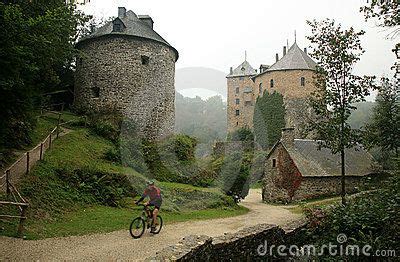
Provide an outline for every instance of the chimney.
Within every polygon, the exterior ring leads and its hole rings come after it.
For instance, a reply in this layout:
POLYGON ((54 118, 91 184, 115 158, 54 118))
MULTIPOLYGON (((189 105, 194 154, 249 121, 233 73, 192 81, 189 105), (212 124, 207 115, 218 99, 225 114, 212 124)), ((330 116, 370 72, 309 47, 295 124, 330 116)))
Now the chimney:
POLYGON ((308 54, 307 53, 307 48, 304 48, 304 53, 308 54))
POLYGON ((139 20, 143 22, 148 26, 153 29, 154 22, 150 16, 146 15, 138 15, 139 20))
POLYGON ((281 141, 287 147, 292 148, 294 145, 294 129, 293 127, 289 127, 287 128, 282 128, 282 132, 281 141))
POLYGON ((276 62, 278 62, 279 58, 278 53, 276 53, 276 62))
POLYGON ((120 18, 120 19, 125 17, 126 15, 126 8, 124 7, 118 7, 118 18, 120 18))
POLYGON ((231 76, 233 73, 233 69, 234 68, 230 67, 230 72, 231 76))
POLYGON ((283 56, 287 55, 286 54, 286 46, 284 46, 283 49, 283 56))

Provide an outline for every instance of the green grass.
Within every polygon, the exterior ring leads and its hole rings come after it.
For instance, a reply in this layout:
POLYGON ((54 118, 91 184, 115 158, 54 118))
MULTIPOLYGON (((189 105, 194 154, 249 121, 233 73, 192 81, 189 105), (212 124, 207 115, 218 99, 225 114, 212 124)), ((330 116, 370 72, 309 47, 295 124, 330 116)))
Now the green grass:
MULTIPOLYGON (((50 223, 44 221, 28 222, 26 235, 27 239, 39 239, 51 237, 57 237, 77 235, 83 235, 93 233, 103 233, 126 229, 127 230, 133 218, 141 215, 141 209, 135 208, 116 208, 104 206, 94 206, 68 213, 62 218, 50 223)), ((182 212, 166 212, 162 211, 159 213, 163 216, 164 223, 169 224, 186 221, 202 220, 235 216, 244 214, 248 212, 247 208, 241 207, 236 208, 216 209, 210 209, 182 212)))
POLYGON ((304 209, 309 208, 324 208, 333 204, 340 202, 341 198, 342 197, 328 197, 324 198, 316 199, 301 201, 298 205, 288 206, 284 207, 286 208, 293 213, 298 214, 302 214, 304 213, 304 209))
MULTIPOLYGON (((133 216, 139 214, 139 210, 132 207, 133 200, 130 196, 122 200, 119 208, 101 205, 93 200, 92 196, 79 190, 79 186, 72 185, 63 180, 58 173, 61 168, 67 174, 74 174, 73 170, 92 169, 111 174, 126 174, 134 189, 141 193, 144 188, 146 177, 131 168, 122 166, 104 159, 106 151, 116 146, 111 142, 94 134, 89 129, 78 128, 54 141, 52 148, 46 152, 44 159, 33 168, 30 174, 24 177, 20 185, 20 191, 30 203, 28 218, 25 233, 28 239, 36 239, 59 236, 79 235, 100 232, 109 232, 114 230, 127 229, 133 216)), ((181 221, 227 217, 247 213, 247 209, 235 206, 231 198, 222 193, 219 188, 205 188, 184 184, 165 182, 155 182, 162 190, 164 199, 162 214, 167 224, 181 221)), ((18 220, 13 220, 9 222, 0 221, 0 235, 15 236, 18 220)), ((46 125, 44 122, 42 127, 36 131, 38 134, 46 129, 46 125)), ((16 209, 13 214, 18 214, 16 209)))

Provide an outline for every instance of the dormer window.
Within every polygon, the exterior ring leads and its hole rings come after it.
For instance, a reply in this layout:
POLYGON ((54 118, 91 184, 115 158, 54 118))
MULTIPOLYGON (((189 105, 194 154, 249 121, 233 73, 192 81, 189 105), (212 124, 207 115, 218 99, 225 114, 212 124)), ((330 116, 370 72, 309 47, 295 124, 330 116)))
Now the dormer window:
POLYGON ((122 32, 124 30, 125 26, 121 19, 117 18, 113 21, 113 32, 122 32))

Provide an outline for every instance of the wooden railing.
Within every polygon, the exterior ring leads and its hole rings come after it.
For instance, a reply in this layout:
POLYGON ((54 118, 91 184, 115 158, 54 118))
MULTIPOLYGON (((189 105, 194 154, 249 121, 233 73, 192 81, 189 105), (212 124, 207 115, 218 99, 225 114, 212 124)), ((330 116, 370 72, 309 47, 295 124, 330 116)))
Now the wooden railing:
POLYGON ((27 216, 27 209, 29 205, 27 202, 21 195, 15 187, 10 181, 9 177, 9 173, 5 173, 1 178, 0 176, 0 180, 4 180, 6 181, 2 184, 6 189, 7 199, 13 198, 13 201, 0 201, 0 205, 15 206, 19 209, 19 215, 1 214, 0 215, 0 219, 19 219, 19 223, 17 231, 17 236, 20 237, 23 235, 24 225, 26 218, 27 220, 26 214, 27 216))

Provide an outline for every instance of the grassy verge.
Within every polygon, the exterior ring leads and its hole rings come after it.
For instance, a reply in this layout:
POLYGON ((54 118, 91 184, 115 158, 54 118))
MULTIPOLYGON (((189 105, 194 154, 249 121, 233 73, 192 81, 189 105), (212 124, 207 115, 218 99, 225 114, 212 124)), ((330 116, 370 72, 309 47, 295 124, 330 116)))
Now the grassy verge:
MULTIPOLYGON (((129 195, 118 201, 118 207, 107 206, 101 200, 109 194, 118 193, 119 188, 115 189, 114 178, 126 175, 135 193, 141 193, 144 188, 146 178, 131 168, 125 167, 106 159, 105 155, 110 149, 115 148, 114 144, 108 140, 93 134, 89 129, 79 128, 72 132, 55 140, 52 149, 46 152, 44 160, 38 163, 28 175, 24 176, 19 186, 21 194, 30 202, 29 211, 25 234, 28 239, 36 239, 59 236, 79 235, 91 233, 106 232, 128 228, 131 219, 141 212, 132 206, 133 200, 129 195), (109 179, 110 183, 103 185, 104 179, 109 179), (105 187, 112 189, 104 192, 105 187), (101 176, 97 176, 100 172, 101 176)), ((165 182, 156 182, 161 189, 164 199, 162 214, 167 224, 182 221, 225 217, 238 215, 246 213, 247 209, 235 206, 232 200, 216 188, 204 188, 184 184, 165 182)), ((18 220, 13 220, 9 222, 0 221, 0 235, 15 236, 18 220)))
MULTIPOLYGON (((128 229, 131 221, 135 217, 141 214, 141 209, 133 208, 116 208, 104 206, 89 207, 65 214, 62 218, 50 223, 43 221, 29 221, 26 227, 27 230, 26 235, 27 239, 39 239, 53 237, 59 237, 77 235, 83 235, 93 233, 104 233, 119 230, 128 229)), ((241 207, 236 208, 220 208, 191 211, 177 212, 160 212, 166 224, 170 224, 178 222, 221 218, 235 216, 244 214, 248 212, 247 208, 241 207)))
POLYGON ((341 201, 341 197, 329 197, 325 198, 311 200, 307 200, 300 203, 298 205, 288 206, 284 207, 293 213, 298 214, 302 214, 304 213, 304 209, 309 208, 323 208, 330 205, 335 204, 341 201))

